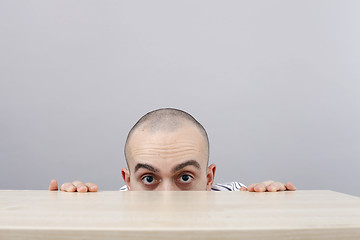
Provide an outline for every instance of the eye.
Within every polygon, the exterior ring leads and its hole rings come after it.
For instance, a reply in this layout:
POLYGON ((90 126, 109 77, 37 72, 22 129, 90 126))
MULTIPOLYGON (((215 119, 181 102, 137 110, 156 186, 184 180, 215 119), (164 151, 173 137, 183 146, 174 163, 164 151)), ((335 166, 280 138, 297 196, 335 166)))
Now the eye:
POLYGON ((150 175, 143 177, 142 179, 143 183, 149 185, 154 183, 155 182, 155 178, 152 176, 148 176, 150 175))
POLYGON ((181 176, 179 180, 180 180, 181 183, 190 183, 193 178, 191 175, 185 174, 181 176))

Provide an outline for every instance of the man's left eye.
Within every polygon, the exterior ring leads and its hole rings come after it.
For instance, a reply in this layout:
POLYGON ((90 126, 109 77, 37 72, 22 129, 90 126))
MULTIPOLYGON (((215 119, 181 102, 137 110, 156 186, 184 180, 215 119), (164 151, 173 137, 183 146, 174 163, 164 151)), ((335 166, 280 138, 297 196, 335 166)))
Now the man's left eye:
POLYGON ((180 181, 184 183, 187 183, 191 181, 193 177, 187 174, 185 174, 180 177, 180 181))

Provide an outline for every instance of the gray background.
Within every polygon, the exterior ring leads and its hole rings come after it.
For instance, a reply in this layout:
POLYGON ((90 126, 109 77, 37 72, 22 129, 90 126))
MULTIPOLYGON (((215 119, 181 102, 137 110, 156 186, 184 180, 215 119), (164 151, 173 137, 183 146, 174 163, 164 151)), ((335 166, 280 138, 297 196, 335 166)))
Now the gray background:
POLYGON ((105 1, 28 1, 0 0, 0 189, 46 189, 50 179, 56 178, 61 182, 79 179, 98 183, 101 190, 115 190, 124 184, 119 171, 125 166, 123 147, 128 130, 146 112, 162 107, 176 107, 192 113, 207 129, 211 143, 211 162, 217 164, 216 182, 240 181, 246 184, 271 179, 293 182, 299 189, 330 189, 359 196, 360 140, 360 46, 360 1, 105 1))

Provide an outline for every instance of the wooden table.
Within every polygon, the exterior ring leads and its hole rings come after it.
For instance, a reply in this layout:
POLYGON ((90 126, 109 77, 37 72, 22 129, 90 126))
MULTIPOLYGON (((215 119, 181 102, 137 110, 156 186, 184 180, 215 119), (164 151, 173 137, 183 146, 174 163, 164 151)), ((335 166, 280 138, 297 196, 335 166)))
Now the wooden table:
POLYGON ((360 198, 331 191, 303 191, 270 193, 224 192, 135 192, 103 191, 96 193, 72 193, 41 191, 10 191, 2 190, 0 194, 0 239, 136 239, 277 239, 342 239, 360 239, 360 198))

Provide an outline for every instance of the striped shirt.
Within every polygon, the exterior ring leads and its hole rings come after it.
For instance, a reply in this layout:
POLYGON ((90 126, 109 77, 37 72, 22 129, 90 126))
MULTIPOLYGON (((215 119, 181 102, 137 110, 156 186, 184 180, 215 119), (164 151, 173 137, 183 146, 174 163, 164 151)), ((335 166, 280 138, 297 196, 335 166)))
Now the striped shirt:
MULTIPOLYGON (((228 182, 230 183, 218 184, 213 184, 212 188, 210 189, 213 191, 240 191, 241 186, 242 187, 246 187, 245 185, 239 182, 228 182)), ((119 189, 121 190, 119 191, 128 191, 128 189, 126 185, 125 185, 119 189)))

